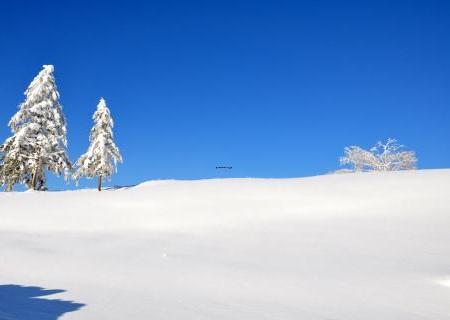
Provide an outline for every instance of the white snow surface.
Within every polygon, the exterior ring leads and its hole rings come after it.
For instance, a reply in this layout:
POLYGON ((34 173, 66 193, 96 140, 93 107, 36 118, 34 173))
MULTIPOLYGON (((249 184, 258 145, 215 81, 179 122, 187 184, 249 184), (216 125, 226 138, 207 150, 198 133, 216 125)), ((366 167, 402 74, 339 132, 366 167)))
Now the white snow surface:
MULTIPOLYGON (((64 313, 59 319, 105 320, 144 319, 148 320, 297 319, 349 320, 358 319, 389 320, 450 319, 450 169, 379 173, 344 174, 292 179, 220 179, 189 181, 153 181, 129 188, 99 192, 92 190, 54 192, 0 193, 0 287, 8 284, 66 290, 65 292, 34 299, 59 299, 84 304, 79 310, 64 313)), ((57 319, 40 317, 14 317, 0 301, 0 319, 57 319)))

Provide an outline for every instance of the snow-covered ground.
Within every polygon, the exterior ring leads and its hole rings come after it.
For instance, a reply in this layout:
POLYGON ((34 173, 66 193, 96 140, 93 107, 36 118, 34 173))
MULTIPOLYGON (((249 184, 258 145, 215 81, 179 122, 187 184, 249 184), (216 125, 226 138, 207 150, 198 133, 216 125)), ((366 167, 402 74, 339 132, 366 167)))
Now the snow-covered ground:
POLYGON ((378 174, 345 174, 296 179, 240 179, 148 182, 133 188, 99 193, 93 190, 35 193, 0 193, 0 319, 29 320, 79 319, 88 320, 122 320, 127 319, 164 320, 216 320, 313 319, 342 320, 365 319, 381 320, 450 319, 450 170, 426 170, 378 174), (58 292, 43 289, 66 291, 47 296, 42 295, 58 292))

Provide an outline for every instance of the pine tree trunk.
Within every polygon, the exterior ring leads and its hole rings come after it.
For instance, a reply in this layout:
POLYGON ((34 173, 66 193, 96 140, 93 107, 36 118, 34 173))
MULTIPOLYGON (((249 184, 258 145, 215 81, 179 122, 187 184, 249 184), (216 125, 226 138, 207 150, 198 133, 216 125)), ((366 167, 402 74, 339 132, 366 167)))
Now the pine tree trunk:
POLYGON ((42 160, 40 154, 41 150, 39 148, 38 151, 39 157, 34 170, 32 178, 32 189, 35 190, 36 190, 37 177, 38 171, 39 169, 40 171, 42 163, 41 160, 42 160))
POLYGON ((101 174, 98 178, 98 191, 102 191, 102 176, 101 174))
POLYGON ((37 174, 37 167, 36 167, 33 173, 32 178, 31 185, 33 190, 36 190, 36 186, 37 174))

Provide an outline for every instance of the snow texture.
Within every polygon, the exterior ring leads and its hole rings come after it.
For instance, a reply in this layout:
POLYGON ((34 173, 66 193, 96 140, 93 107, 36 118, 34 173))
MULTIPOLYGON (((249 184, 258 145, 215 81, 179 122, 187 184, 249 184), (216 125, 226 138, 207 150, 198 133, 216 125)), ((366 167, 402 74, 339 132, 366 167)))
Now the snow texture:
POLYGON ((342 320, 358 319, 369 320, 449 320, 450 313, 450 170, 420 170, 377 173, 357 173, 296 179, 237 179, 186 181, 153 181, 134 187, 99 193, 93 190, 53 192, 0 193, 0 319, 20 319, 49 320, 57 319, 110 320, 136 319, 167 320, 237 319, 342 320), (30 296, 46 295, 42 288, 66 290, 43 298, 35 297, 29 304, 22 302, 30 296), (48 317, 34 311, 45 306, 48 317), (28 311, 28 317, 12 317, 19 312, 28 311), (26 309, 14 310, 15 304, 26 309))

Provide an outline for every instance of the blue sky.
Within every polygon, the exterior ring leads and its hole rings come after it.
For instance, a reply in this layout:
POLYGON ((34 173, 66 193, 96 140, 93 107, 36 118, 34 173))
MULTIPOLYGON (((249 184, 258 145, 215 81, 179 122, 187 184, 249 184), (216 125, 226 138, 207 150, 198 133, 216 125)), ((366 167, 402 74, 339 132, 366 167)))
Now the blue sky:
MULTIPOLYGON (((216 177, 296 177, 325 173, 338 168, 338 158, 346 145, 372 146, 377 140, 394 137, 418 153, 420 168, 450 167, 450 2, 446 1, 197 1, 131 1, 3 1, 0 6, 0 141, 10 136, 7 122, 23 99, 24 90, 43 64, 54 64, 56 78, 68 123, 69 154, 74 161, 87 148, 91 117, 99 98, 105 96, 116 122, 116 138, 125 160, 111 184, 131 184, 152 179, 192 179, 216 177), (216 165, 231 165, 233 170, 215 170, 216 165)), ((50 188, 63 188, 62 180, 51 179, 50 188)), ((93 182, 83 182, 82 186, 93 186, 93 182)))

